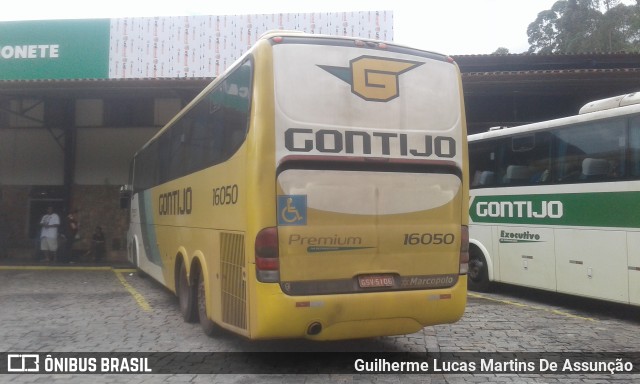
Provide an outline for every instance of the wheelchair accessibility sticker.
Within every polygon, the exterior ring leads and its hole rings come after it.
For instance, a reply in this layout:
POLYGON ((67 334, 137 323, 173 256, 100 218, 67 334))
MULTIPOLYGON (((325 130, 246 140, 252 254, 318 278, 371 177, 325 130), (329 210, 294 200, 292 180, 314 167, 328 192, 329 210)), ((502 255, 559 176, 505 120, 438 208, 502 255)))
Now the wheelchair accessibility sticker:
POLYGON ((278 225, 285 226, 302 226, 307 224, 307 195, 280 195, 277 200, 278 216, 278 225))

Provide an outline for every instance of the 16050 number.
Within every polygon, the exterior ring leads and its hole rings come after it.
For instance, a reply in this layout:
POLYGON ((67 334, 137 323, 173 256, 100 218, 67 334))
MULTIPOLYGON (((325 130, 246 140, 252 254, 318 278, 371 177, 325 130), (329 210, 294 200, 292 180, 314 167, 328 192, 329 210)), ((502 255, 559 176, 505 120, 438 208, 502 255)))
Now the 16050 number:
POLYGON ((214 206, 225 205, 229 205, 236 204, 238 200, 239 190, 238 186, 235 184, 233 185, 224 186, 216 188, 213 188, 213 198, 212 202, 214 206))
POLYGON ((455 240, 455 235, 452 233, 413 233, 409 234, 404 234, 404 245, 436 245, 447 244, 445 245, 453 244, 455 240))

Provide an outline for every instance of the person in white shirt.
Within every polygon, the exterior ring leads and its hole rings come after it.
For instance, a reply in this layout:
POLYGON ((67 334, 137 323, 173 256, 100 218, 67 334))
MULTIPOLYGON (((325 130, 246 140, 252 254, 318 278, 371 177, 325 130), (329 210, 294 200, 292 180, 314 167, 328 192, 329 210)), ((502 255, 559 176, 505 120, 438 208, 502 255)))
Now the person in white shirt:
POLYGON ((47 213, 43 216, 40 222, 41 227, 40 244, 40 248, 44 255, 47 261, 54 261, 58 247, 58 228, 60 225, 60 218, 54 211, 53 207, 51 206, 47 208, 47 213))

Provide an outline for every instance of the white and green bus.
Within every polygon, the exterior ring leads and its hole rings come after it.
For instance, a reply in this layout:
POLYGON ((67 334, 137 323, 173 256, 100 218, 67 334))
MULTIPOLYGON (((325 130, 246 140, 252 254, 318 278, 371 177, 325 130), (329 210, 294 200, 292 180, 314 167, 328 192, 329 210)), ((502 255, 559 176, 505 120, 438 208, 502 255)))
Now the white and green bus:
POLYGON ((640 92, 587 103, 575 116, 510 128, 496 129, 469 136, 470 166, 470 254, 469 289, 482 291, 488 289, 493 281, 640 306, 640 144, 640 92))

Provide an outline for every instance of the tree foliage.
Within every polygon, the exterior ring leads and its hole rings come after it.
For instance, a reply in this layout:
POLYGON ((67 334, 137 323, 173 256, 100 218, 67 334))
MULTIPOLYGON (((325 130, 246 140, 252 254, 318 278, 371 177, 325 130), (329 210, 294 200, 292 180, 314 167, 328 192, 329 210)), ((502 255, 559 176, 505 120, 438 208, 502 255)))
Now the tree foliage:
POLYGON ((540 12, 535 21, 530 24, 527 30, 530 53, 569 53, 592 52, 640 52, 640 0, 636 0, 635 4, 624 5, 620 0, 560 0, 553 4, 551 9, 540 12))

